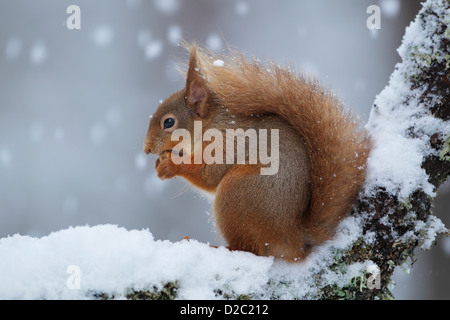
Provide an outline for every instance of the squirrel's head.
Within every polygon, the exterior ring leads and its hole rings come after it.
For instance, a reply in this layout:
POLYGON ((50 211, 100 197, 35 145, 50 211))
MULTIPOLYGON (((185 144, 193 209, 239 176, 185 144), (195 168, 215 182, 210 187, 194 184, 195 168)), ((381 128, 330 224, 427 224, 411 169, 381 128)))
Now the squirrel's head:
POLYGON ((180 142, 178 141, 172 141, 171 136, 173 131, 177 129, 185 129, 193 133, 194 123, 195 120, 202 120, 208 117, 208 111, 211 104, 210 102, 212 95, 209 90, 206 81, 200 71, 197 61, 197 49, 195 45, 191 48, 189 63, 185 88, 177 92, 165 100, 158 108, 155 113, 151 118, 149 127, 144 144, 144 152, 147 154, 151 153, 157 155, 167 151, 172 151, 172 148, 180 142))

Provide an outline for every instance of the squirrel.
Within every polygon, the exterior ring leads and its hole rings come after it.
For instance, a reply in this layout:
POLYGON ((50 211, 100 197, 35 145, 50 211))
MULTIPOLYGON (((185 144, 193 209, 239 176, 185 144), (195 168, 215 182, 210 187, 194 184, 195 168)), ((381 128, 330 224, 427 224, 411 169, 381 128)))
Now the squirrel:
MULTIPOLYGON (((189 55, 185 88, 175 93, 163 101, 151 118, 144 144, 144 154, 160 155, 154 163, 159 179, 169 179, 179 175, 195 186, 214 195, 213 207, 216 227, 220 231, 230 250, 248 251, 261 256, 271 256, 290 261, 300 261, 306 258, 315 247, 333 238, 338 225, 351 211, 366 174, 366 163, 371 147, 370 137, 331 90, 324 87, 315 79, 274 63, 263 63, 258 59, 244 57, 243 53, 231 51, 227 54, 216 54, 193 43, 184 43, 189 55), (261 174, 261 168, 266 166, 259 161, 251 163, 247 153, 243 163, 213 163, 206 161, 194 162, 194 141, 185 141, 183 149, 179 150, 179 140, 172 141, 171 135, 177 129, 183 129, 193 135, 196 121, 201 121, 201 134, 212 128, 224 132, 230 128, 278 130, 279 138, 278 148, 279 154, 277 173, 269 175, 261 174), (191 161, 174 163, 174 153, 191 161)), ((225 156, 225 148, 214 151, 215 155, 225 156)), ((275 151, 273 146, 268 150, 272 155, 275 151)), ((208 147, 202 145, 202 152, 208 147)))

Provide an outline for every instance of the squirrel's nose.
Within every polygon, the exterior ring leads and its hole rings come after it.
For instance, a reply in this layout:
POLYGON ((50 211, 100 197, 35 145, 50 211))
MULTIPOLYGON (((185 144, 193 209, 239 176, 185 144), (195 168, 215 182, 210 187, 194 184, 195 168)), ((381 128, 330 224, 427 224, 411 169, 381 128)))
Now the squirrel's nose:
POLYGON ((144 149, 144 153, 147 155, 151 153, 151 150, 149 146, 150 145, 144 144, 144 148, 142 149, 144 149))

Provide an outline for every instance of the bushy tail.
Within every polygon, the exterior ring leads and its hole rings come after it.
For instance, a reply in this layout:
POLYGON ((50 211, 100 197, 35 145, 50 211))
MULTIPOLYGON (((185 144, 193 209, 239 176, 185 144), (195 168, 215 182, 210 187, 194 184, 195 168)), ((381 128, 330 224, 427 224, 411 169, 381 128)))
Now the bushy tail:
POLYGON ((337 97, 329 90, 320 85, 318 81, 298 74, 287 67, 278 66, 272 63, 264 64, 255 59, 245 59, 241 53, 233 53, 229 56, 217 56, 195 45, 187 45, 192 54, 196 53, 200 71, 206 78, 211 89, 232 112, 248 115, 270 113, 278 114, 294 126, 305 141, 310 157, 312 175, 311 180, 312 197, 309 211, 302 216, 302 222, 310 237, 312 244, 318 244, 331 238, 338 223, 350 213, 352 205, 365 178, 366 164, 370 149, 370 141, 360 124, 343 106, 337 97), (213 64, 218 59, 224 60, 224 64, 213 64))

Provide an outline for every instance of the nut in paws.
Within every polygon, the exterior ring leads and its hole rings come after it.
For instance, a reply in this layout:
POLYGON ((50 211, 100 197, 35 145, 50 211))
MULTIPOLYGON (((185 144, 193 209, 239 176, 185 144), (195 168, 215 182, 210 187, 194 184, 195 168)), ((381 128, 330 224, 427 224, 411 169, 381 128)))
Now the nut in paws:
POLYGON ((169 179, 173 178, 176 174, 177 170, 177 165, 174 164, 171 159, 171 153, 169 152, 163 152, 157 160, 156 160, 155 164, 155 168, 157 172, 158 177, 163 180, 165 179, 169 179))

